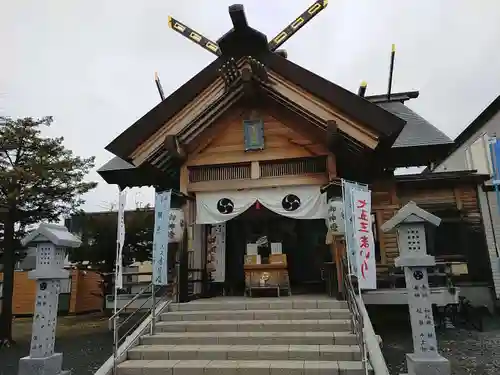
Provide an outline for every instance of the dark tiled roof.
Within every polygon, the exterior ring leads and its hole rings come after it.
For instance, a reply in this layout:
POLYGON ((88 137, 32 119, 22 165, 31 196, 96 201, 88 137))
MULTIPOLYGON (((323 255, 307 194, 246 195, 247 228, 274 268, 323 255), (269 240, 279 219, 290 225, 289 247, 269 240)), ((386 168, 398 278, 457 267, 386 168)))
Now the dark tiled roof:
POLYGON ((118 157, 114 157, 111 159, 102 166, 97 170, 98 173, 103 172, 109 171, 124 170, 131 169, 135 168, 135 166, 129 163, 118 157))
POLYGON ((454 143, 453 141, 441 131, 427 121, 402 103, 398 102, 386 102, 384 103, 377 103, 377 105, 406 121, 406 125, 405 126, 393 144, 392 148, 438 145, 454 143))

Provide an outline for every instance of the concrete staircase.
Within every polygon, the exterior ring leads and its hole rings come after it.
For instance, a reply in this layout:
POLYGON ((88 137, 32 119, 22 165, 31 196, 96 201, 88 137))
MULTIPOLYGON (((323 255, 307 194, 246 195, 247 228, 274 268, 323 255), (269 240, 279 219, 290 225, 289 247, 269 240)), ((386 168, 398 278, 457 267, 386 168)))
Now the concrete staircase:
POLYGON ((155 375, 159 374, 184 375, 327 375, 364 375, 361 359, 361 351, 351 330, 350 313, 345 302, 328 299, 317 299, 302 297, 252 299, 236 298, 221 298, 195 301, 184 304, 170 304, 170 312, 162 314, 161 321, 157 322, 155 335, 143 336, 139 345, 128 351, 127 360, 118 365, 117 375, 155 375))

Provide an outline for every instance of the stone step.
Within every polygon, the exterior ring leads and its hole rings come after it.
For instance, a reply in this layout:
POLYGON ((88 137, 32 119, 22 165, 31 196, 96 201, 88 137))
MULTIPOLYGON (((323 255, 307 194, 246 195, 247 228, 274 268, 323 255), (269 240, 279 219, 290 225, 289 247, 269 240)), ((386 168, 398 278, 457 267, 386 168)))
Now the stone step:
POLYGON ((238 345, 143 345, 135 347, 128 352, 128 359, 135 360, 161 360, 165 359, 174 360, 301 360, 324 361, 352 361, 361 360, 361 354, 359 346, 355 345, 238 345))
POLYGON ((155 375, 159 374, 166 375, 241 375, 326 375, 365 375, 361 361, 304 361, 296 360, 274 361, 261 360, 257 361, 245 360, 129 360, 118 365, 117 370, 117 375, 155 375))
POLYGON ((146 335, 141 338, 141 345, 357 345, 356 336, 349 332, 293 332, 288 332, 164 332, 153 335, 146 335))
POLYGON ((240 320, 277 320, 282 319, 286 320, 317 319, 350 319, 351 314, 348 309, 280 309, 276 310, 224 310, 202 311, 174 311, 162 314, 161 321, 187 321, 240 320))
POLYGON ((330 332, 349 331, 351 328, 351 320, 330 320, 255 320, 233 321, 182 321, 160 322, 156 323, 156 332, 256 332, 288 332, 292 331, 303 332, 330 332))
POLYGON ((256 300, 243 299, 214 301, 215 300, 198 300, 185 303, 172 303, 169 307, 169 311, 202 311, 255 310, 259 310, 308 309, 348 309, 346 301, 338 301, 334 299, 323 299, 319 300, 311 299, 304 299, 289 297, 282 298, 260 298, 256 300))

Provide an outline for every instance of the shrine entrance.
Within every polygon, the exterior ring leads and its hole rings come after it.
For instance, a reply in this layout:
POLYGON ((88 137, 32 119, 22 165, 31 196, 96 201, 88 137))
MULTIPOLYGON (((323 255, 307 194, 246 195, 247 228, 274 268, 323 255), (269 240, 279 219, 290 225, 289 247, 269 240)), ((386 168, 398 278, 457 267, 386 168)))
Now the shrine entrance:
MULTIPOLYGON (((226 294, 235 296, 244 294, 245 286, 245 274, 244 267, 247 244, 256 242, 261 238, 266 238, 269 243, 279 243, 286 259, 289 278, 293 294, 312 293, 324 293, 325 287, 322 278, 322 269, 325 262, 331 261, 330 251, 325 243, 326 230, 325 221, 320 219, 306 220, 291 219, 277 214, 256 203, 236 218, 229 220, 226 224, 226 274, 224 286, 226 294)), ((269 256, 271 247, 267 247, 267 255, 265 250, 259 249, 259 257, 264 263, 269 256)))

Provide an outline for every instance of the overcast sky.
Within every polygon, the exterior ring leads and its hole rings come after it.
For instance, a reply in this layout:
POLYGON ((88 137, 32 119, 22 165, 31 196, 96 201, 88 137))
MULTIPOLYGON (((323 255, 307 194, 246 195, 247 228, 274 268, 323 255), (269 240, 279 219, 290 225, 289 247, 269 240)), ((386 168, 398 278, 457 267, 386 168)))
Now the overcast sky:
MULTIPOLYGON (((66 146, 81 156, 96 155, 96 168, 113 156, 103 149, 111 140, 157 104, 159 99, 153 79, 157 70, 167 96, 214 59, 212 55, 169 29, 166 21, 170 14, 215 41, 232 26, 227 10, 232 1, 226 0, 143 0, 0 0, 0 42, 3 54, 0 64, 0 114, 15 117, 52 115, 56 121, 46 134, 65 137, 66 146)), ((420 90, 420 97, 408 105, 452 138, 461 132, 500 92, 500 0, 330 0, 328 7, 284 45, 292 61, 352 91, 365 79, 368 83, 367 95, 386 92, 391 43, 397 47, 393 91, 420 90)), ((311 4, 312 0, 243 0, 249 24, 271 38, 311 4)), ((116 199, 117 187, 105 183, 95 172, 88 178, 99 182, 98 188, 87 196, 86 209, 92 211, 107 209, 116 199)), ((135 189, 128 195, 129 207, 134 207, 135 201, 152 202, 152 189, 135 189)))

